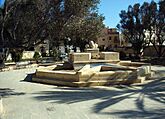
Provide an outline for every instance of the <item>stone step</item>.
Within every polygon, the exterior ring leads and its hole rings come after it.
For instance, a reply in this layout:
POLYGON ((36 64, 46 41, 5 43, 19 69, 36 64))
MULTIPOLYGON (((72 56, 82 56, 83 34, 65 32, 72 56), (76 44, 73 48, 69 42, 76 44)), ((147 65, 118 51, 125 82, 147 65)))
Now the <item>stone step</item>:
POLYGON ((88 81, 84 81, 74 82, 61 80, 49 79, 45 78, 47 79, 41 78, 33 77, 32 81, 40 83, 42 83, 55 85, 70 86, 77 87, 81 87, 96 86, 110 85, 119 84, 128 84, 137 83, 141 83, 143 79, 128 79, 130 80, 126 79, 110 80, 102 80, 88 81))

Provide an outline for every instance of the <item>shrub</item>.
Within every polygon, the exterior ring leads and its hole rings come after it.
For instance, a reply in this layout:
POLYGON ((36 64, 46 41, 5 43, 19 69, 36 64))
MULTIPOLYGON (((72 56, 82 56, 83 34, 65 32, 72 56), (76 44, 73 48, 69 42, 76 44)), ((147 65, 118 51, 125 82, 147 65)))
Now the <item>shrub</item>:
POLYGON ((45 53, 41 53, 42 58, 43 57, 46 57, 47 55, 47 53, 43 52, 45 53))
POLYGON ((40 52, 35 52, 33 57, 36 61, 38 64, 38 60, 42 57, 41 56, 39 53, 40 52))
POLYGON ((51 57, 54 57, 54 60, 59 60, 60 56, 61 53, 55 48, 56 49, 51 50, 49 54, 50 54, 51 57))

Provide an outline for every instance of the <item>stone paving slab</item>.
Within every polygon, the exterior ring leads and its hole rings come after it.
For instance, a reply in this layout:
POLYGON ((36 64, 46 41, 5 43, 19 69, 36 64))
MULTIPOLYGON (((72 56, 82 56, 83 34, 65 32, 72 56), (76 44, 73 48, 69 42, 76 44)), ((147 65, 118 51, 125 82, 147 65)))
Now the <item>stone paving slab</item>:
MULTIPOLYGON (((26 79, 31 77, 27 77, 27 74, 35 72, 35 68, 28 68, 26 69, 9 71, 7 72, 0 72, 0 94, 3 99, 4 114, 2 119, 121 119, 126 118, 130 119, 134 118, 141 119, 161 119, 165 117, 165 78, 160 78, 141 86, 123 86, 123 85, 104 87, 79 88, 59 87, 51 85, 46 85, 29 82, 23 81, 26 77, 26 79)), ((165 72, 164 67, 153 67, 153 70, 160 70, 165 72)))
POLYGON ((21 65, 23 66, 19 65, 21 66, 11 65, 7 66, 1 69, 0 72, 3 72, 13 70, 23 69, 30 68, 34 68, 38 67, 38 64, 30 64, 26 65, 21 65))

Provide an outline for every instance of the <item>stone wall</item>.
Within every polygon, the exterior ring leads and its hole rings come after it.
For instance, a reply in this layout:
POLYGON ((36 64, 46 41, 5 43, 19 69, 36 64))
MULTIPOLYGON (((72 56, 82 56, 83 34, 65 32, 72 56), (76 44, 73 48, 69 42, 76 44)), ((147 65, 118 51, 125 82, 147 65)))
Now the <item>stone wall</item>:
MULTIPOLYGON (((144 54, 142 55, 146 56, 157 57, 157 53, 154 47, 152 46, 147 47, 144 51, 144 54)), ((165 50, 165 46, 163 46, 162 51, 165 50)), ((164 58, 165 56, 165 52, 163 56, 164 58)), ((158 48, 157 47, 157 49, 158 49, 158 48)))
MULTIPOLYGON (((23 54, 22 59, 33 59, 33 58, 35 51, 24 51, 23 54)), ((7 61, 11 61, 12 59, 11 54, 10 52, 7 58, 7 61)))
POLYGON ((85 49, 85 52, 90 53, 91 53, 91 58, 93 59, 94 58, 98 59, 96 58, 99 58, 99 48, 91 49, 93 48, 89 48, 85 49))
POLYGON ((117 52, 101 52, 100 55, 100 59, 108 60, 113 61, 119 61, 120 60, 119 57, 119 53, 117 52))
POLYGON ((22 59, 32 59, 34 55, 35 52, 33 51, 24 51, 23 54, 22 59))
MULTIPOLYGON (((148 46, 150 47, 146 47, 144 50, 143 56, 156 57, 157 57, 157 53, 154 47, 152 46, 148 46)), ((134 52, 132 48, 130 47, 126 47, 128 48, 116 48, 115 51, 118 52, 123 52, 128 56, 130 55, 128 54, 133 54, 134 52)), ((163 46, 162 49, 162 51, 165 50, 165 46, 163 46)), ((163 56, 164 58, 165 56, 165 52, 163 56)), ((158 48, 157 47, 157 49, 158 49, 158 48)))
POLYGON ((71 53, 69 56, 70 61, 74 62, 77 61, 87 61, 91 60, 91 53, 71 53))

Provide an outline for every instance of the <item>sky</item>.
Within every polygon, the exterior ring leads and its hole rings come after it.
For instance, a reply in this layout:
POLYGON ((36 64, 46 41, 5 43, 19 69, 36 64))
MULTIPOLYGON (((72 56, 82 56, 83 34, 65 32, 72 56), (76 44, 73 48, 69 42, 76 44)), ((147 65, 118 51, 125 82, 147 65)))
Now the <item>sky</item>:
MULTIPOLYGON (((107 27, 113 28, 116 27, 120 20, 119 14, 121 10, 127 10, 128 6, 131 5, 135 5, 133 4, 138 3, 143 4, 143 2, 149 2, 149 3, 153 0, 101 0, 101 2, 99 6, 98 4, 99 10, 99 12, 101 15, 102 13, 105 18, 104 23, 107 27)), ((155 2, 157 2, 160 0, 155 0, 155 2)))
POLYGON ((4 2, 4 0, 0 0, 0 7, 4 2))

